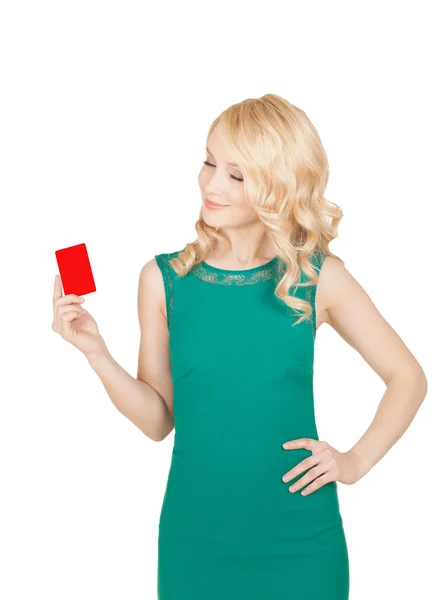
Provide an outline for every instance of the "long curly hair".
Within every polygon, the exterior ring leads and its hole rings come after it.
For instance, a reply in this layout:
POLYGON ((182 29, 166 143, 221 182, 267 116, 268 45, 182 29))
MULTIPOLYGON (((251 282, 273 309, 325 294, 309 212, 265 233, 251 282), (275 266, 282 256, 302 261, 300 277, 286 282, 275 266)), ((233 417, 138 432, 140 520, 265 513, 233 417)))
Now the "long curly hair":
MULTIPOLYGON (((300 310, 304 315, 293 324, 298 324, 312 315, 312 303, 289 294, 293 286, 312 286, 317 284, 318 274, 309 258, 312 253, 320 251, 340 259, 329 250, 329 244, 337 235, 338 225, 343 215, 341 208, 324 197, 329 175, 329 166, 327 156, 318 133, 305 112, 278 95, 267 94, 259 98, 250 98, 229 107, 214 120, 208 131, 207 142, 216 127, 221 125, 234 154, 232 158, 243 172, 245 197, 256 212, 285 267, 283 276, 275 287, 275 294, 298 315, 300 310), (309 279, 301 284, 301 270, 309 279)), ((231 245, 225 236, 203 220, 202 207, 196 225, 197 239, 186 245, 179 255, 170 261, 170 265, 179 276, 184 276, 222 243, 230 251, 231 245)))

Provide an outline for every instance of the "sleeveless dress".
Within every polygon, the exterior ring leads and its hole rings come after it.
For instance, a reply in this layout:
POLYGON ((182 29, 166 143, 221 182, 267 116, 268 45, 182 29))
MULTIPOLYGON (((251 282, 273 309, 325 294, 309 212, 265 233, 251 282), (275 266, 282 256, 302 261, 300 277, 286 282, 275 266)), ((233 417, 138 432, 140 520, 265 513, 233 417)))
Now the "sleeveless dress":
MULTIPOLYGON (((259 267, 242 270, 226 270, 200 262, 185 277, 179 277, 168 263, 181 251, 154 255, 163 277, 165 289, 174 398, 175 435, 170 468, 158 526, 158 600, 345 600, 349 597, 349 559, 335 481, 305 496, 287 489, 305 473, 286 483, 281 480, 285 473, 312 453, 305 449, 285 450, 281 445, 286 441, 305 437, 319 439, 314 416, 313 372, 316 325, 315 302, 316 286, 293 287, 290 294, 309 300, 313 308, 312 318, 296 326, 294 312, 274 295, 275 286, 285 267, 279 256, 259 267)), ((319 272, 326 254, 317 250, 309 258, 319 272)), ((308 281, 307 277, 301 270, 301 281, 308 281)))

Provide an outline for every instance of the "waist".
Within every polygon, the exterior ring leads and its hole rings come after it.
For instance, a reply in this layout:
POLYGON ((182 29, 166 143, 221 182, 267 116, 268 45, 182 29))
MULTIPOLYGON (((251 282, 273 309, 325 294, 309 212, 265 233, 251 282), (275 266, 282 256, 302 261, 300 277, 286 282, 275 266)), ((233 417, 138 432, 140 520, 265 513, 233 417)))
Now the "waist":
POLYGON ((161 514, 160 526, 184 531, 195 536, 202 527, 221 537, 231 535, 275 535, 280 538, 296 536, 300 539, 340 523, 341 519, 336 482, 331 482, 303 497, 299 491, 292 493, 288 489, 293 482, 282 482, 282 475, 311 453, 303 451, 296 461, 288 456, 289 452, 282 449, 270 459, 260 460, 256 457, 246 462, 243 453, 235 460, 231 457, 221 462, 218 456, 212 461, 213 452, 207 451, 204 455, 192 460, 184 454, 174 453, 167 482, 161 514))

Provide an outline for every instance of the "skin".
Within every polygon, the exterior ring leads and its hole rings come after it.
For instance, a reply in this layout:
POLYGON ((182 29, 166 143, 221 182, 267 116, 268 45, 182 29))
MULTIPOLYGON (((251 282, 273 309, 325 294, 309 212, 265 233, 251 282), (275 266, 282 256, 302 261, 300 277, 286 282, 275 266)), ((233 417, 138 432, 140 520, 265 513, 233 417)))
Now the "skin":
MULTIPOLYGON (((349 451, 341 452, 325 441, 306 438, 294 440, 281 440, 287 450, 305 448, 312 454, 285 474, 281 480, 288 482, 305 473, 288 491, 309 494, 331 481, 353 484, 363 477, 396 443, 410 425, 427 393, 427 381, 421 366, 395 331, 380 313, 366 292, 340 260, 327 256, 320 272, 316 295, 316 328, 326 323, 357 351, 387 386, 373 420, 364 434, 349 451)), ((82 300, 76 295, 62 296, 60 279, 56 278, 54 286, 54 314, 53 329, 81 350, 102 381, 114 405, 153 441, 163 440, 174 429, 173 408, 173 394, 164 286, 161 273, 154 258, 143 266, 139 279, 138 311, 141 332, 137 379, 133 378, 114 360, 98 331, 96 323, 88 312, 78 305, 82 300)), ((220 228, 231 241, 232 251, 228 257, 216 256, 207 257, 206 262, 216 267, 237 270, 257 267, 269 261, 276 255, 254 210, 247 205, 240 169, 228 165, 231 153, 221 129, 216 129, 209 140, 206 160, 210 164, 203 164, 198 179, 203 205, 204 220, 211 226, 220 228), (213 210, 204 205, 207 198, 227 206, 221 210, 213 210)))

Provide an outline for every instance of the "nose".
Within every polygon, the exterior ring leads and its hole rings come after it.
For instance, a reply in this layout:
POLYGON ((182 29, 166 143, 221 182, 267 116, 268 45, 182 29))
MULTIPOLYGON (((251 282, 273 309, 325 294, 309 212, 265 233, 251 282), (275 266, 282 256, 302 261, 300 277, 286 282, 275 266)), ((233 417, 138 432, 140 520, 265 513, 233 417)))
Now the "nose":
POLYGON ((223 192, 224 179, 222 179, 222 175, 218 169, 213 169, 212 168, 213 172, 208 180, 205 185, 205 192, 208 196, 213 198, 214 201, 216 201, 216 197, 221 196, 223 192))

